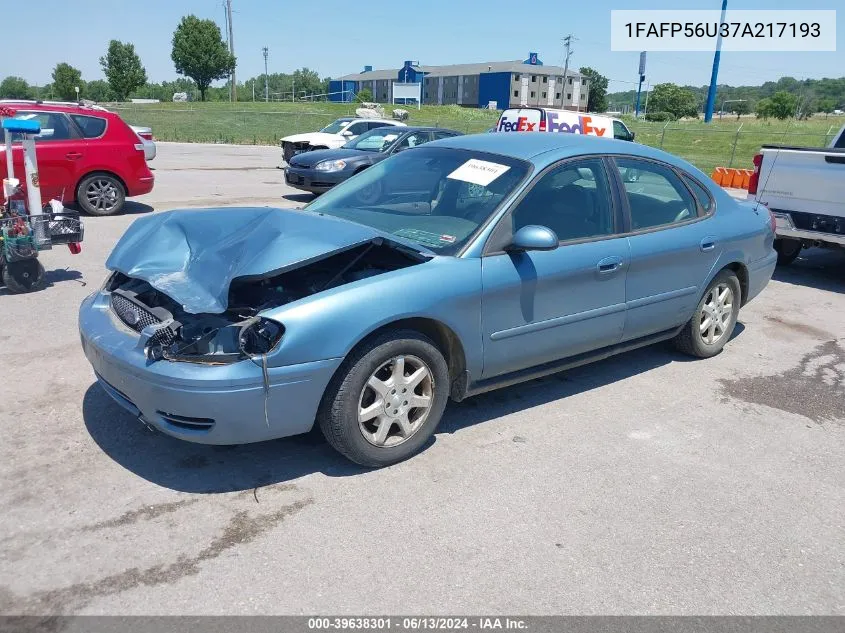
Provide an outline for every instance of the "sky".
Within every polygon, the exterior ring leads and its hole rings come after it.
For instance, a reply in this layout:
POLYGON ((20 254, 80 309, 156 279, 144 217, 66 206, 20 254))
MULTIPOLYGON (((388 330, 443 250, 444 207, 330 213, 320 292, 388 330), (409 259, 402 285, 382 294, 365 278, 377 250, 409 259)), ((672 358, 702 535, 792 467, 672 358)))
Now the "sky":
MULTIPOLYGON (((426 0, 420 3, 397 0, 322 0, 318 3, 299 0, 233 0, 234 39, 239 82, 263 72, 262 46, 269 47, 269 72, 289 72, 304 65, 330 78, 361 71, 366 64, 378 68, 400 68, 406 58, 427 65, 525 59, 530 51, 537 51, 541 60, 548 65, 562 65, 564 51, 562 38, 569 33, 576 37, 569 67, 592 66, 610 79, 609 92, 636 88, 638 53, 610 51, 610 9, 719 9, 720 0, 593 0, 585 1, 563 0, 426 0)), ((11 34, 4 34, 4 55, 0 55, 0 76, 17 75, 38 86, 48 82, 54 65, 63 61, 81 69, 84 81, 103 77, 98 61, 112 39, 133 42, 152 82, 177 78, 170 55, 172 34, 182 15, 191 14, 215 20, 223 28, 224 20, 223 0, 39 0, 37 15, 48 18, 41 25, 10 24, 11 34)), ((837 9, 837 52, 771 53, 723 52, 719 84, 755 85, 787 75, 802 78, 838 77, 845 75, 845 4, 840 0, 729 0, 729 9, 837 9)), ((663 82, 696 85, 709 84, 712 53, 652 53, 648 54, 647 82, 652 85, 663 82)))

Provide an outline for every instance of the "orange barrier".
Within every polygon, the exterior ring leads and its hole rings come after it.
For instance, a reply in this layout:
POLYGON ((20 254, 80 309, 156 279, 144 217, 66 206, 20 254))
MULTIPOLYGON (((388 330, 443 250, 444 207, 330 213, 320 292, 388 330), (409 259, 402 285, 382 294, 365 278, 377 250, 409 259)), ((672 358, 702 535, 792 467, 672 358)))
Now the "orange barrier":
POLYGON ((713 171, 711 175, 712 180, 722 187, 748 189, 749 183, 753 170, 721 167, 717 167, 713 171))

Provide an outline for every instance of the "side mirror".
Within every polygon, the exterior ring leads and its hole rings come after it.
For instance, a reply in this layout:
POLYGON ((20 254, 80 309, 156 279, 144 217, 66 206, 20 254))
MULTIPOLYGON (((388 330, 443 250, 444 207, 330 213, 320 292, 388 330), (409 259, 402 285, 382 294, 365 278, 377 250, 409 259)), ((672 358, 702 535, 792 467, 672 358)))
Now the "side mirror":
POLYGON ((634 141, 635 137, 635 132, 629 132, 629 135, 628 140, 632 142, 634 141))
POLYGON ((349 138, 353 136, 352 132, 348 130, 345 130, 341 132, 342 137, 343 136, 349 138))
POLYGON ((506 250, 511 251, 548 251, 556 249, 559 244, 559 240, 556 234, 550 229, 546 227, 537 225, 528 225, 519 229, 515 234, 510 244, 506 250))

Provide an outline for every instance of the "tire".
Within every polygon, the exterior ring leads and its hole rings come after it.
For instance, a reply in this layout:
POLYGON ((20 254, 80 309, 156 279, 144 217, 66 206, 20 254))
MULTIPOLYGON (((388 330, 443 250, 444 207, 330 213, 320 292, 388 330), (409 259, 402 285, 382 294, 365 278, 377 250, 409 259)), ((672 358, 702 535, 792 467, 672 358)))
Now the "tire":
POLYGON ((88 214, 98 216, 109 216, 119 213, 124 206, 126 194, 123 185, 116 177, 106 173, 93 173, 85 177, 79 184, 77 191, 77 201, 80 207, 88 214))
POLYGON ((295 150, 293 143, 285 142, 282 147, 283 153, 283 158, 285 162, 289 165, 292 158, 293 158, 295 150))
MULTIPOLYGON (((731 337, 737 321, 741 300, 741 288, 737 276, 730 270, 724 269, 709 284, 697 306, 693 316, 673 341, 676 348, 680 351, 698 358, 707 358, 717 355, 731 337), (714 300, 713 293, 716 288, 730 289, 730 297, 724 297, 726 303, 731 304, 728 311, 722 305, 714 314, 714 300), (713 326, 713 319, 718 319, 716 326, 713 326), (710 327, 705 326, 709 316, 710 327), (706 340, 713 335, 712 343, 706 340), (702 327, 707 330, 702 334, 702 327)), ((724 295, 723 289, 719 294, 724 295)))
POLYGON ((396 330, 381 335, 356 348, 344 361, 327 388, 318 413, 318 423, 328 443, 353 462, 368 467, 384 467, 404 460, 419 452, 433 434, 441 418, 447 402, 450 382, 447 364, 442 354, 430 339, 413 330, 396 330), (402 357, 404 371, 398 383, 395 359, 402 357), (423 402, 428 395, 428 408, 412 406, 414 401, 423 402), (421 381, 412 386, 409 381, 422 375, 421 381), (381 443, 379 430, 386 429, 381 443))
POLYGON ((777 261, 777 265, 788 265, 794 262, 799 255, 803 247, 801 240, 786 238, 777 238, 774 243, 774 247, 778 254, 777 261))
POLYGON ((33 258, 14 262, 6 262, 2 267, 2 280, 8 291, 13 294, 20 294, 37 291, 43 288, 45 284, 45 270, 39 261, 33 258))

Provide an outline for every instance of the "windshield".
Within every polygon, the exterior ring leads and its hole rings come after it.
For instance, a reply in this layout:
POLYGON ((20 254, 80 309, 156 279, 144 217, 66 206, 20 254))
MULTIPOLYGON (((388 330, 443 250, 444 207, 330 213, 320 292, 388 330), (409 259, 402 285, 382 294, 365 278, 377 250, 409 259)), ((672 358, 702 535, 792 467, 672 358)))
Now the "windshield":
POLYGON ((329 215, 353 221, 407 239, 439 254, 449 255, 457 253, 500 204, 518 185, 530 170, 530 164, 513 158, 467 150, 439 147, 422 147, 398 154, 371 167, 334 188, 305 207, 307 211, 329 215))
POLYGON ((398 139, 400 134, 388 127, 383 128, 377 128, 364 133, 345 144, 343 148, 379 152, 386 151, 390 145, 398 139))
POLYGON ((336 120, 319 131, 325 133, 335 134, 339 133, 351 120, 351 119, 345 118, 336 120))

